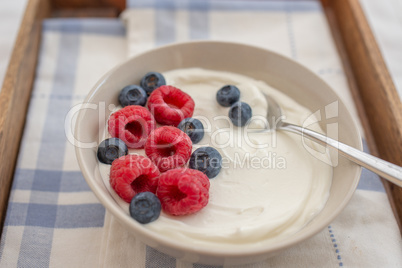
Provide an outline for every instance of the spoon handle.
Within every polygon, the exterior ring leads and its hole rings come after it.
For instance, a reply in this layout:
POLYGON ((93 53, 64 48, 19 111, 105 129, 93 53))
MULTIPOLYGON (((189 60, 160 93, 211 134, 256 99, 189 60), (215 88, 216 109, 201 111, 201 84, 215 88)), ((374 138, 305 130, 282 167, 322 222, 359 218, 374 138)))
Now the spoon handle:
POLYGON ((319 143, 323 145, 327 144, 329 146, 338 150, 340 154, 341 154, 350 160, 368 169, 398 186, 402 187, 402 168, 398 166, 366 153, 361 151, 316 132, 299 126, 283 122, 283 123, 280 127, 280 129, 288 131, 299 134, 319 143))

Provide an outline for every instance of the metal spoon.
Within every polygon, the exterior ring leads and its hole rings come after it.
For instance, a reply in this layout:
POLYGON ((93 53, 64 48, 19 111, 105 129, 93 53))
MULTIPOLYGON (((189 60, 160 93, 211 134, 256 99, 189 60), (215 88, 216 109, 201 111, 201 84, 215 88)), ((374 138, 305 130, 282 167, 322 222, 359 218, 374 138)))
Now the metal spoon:
POLYGON ((402 168, 398 166, 366 153, 316 132, 303 127, 282 121, 282 110, 276 101, 272 98, 266 95, 265 95, 268 105, 268 112, 267 116, 269 119, 269 129, 266 129, 252 132, 257 133, 262 133, 277 130, 284 130, 304 136, 322 145, 327 145, 338 150, 340 154, 357 164, 368 169, 382 177, 399 186, 402 187, 402 168))

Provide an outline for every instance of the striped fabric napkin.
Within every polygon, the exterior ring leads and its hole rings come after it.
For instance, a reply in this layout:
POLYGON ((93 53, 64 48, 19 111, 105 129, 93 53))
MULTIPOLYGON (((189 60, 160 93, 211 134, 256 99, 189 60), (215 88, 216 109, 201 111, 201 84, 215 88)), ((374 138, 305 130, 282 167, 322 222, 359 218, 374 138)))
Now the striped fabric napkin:
POLYGON ((82 102, 85 96, 100 77, 115 65, 126 59, 126 51, 125 30, 120 20, 116 19, 47 19, 43 25, 43 34, 36 77, 10 198, 7 214, 0 245, 0 267, 98 267, 100 246, 104 222, 105 210, 85 182, 77 163, 73 145, 65 139, 72 127, 68 114, 74 111, 73 107, 82 102), (66 129, 64 123, 69 123, 66 129))

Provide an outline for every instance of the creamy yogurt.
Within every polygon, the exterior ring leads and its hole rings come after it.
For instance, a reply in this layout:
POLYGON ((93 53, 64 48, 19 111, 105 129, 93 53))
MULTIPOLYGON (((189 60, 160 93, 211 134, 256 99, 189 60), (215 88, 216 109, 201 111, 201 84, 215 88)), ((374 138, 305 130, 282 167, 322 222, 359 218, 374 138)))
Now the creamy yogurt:
MULTIPOLYGON (((223 158, 222 169, 218 176, 210 180, 210 197, 208 205, 197 213, 186 216, 172 216, 162 213, 159 219, 143 226, 162 235, 194 244, 231 247, 241 245, 253 246, 274 242, 303 228, 323 207, 328 199, 332 176, 332 167, 325 163, 330 163, 329 155, 324 153, 311 154, 305 147, 300 136, 281 131, 275 133, 251 134, 246 130, 264 128, 266 123, 267 105, 263 93, 270 94, 282 107, 287 122, 301 125, 313 113, 292 99, 263 82, 238 74, 194 68, 175 70, 163 73, 168 84, 180 88, 191 96, 195 102, 194 117, 202 121, 205 129, 204 138, 197 144, 193 145, 193 150, 203 146, 212 146, 220 152, 223 158), (228 83, 238 87, 241 93, 240 100, 247 103, 252 107, 253 119, 248 126, 241 128, 234 126, 228 118, 228 107, 221 107, 215 99, 217 90, 228 83)), ((128 214, 128 204, 121 200, 109 186, 109 166, 100 164, 102 178, 117 202, 128 214)), ((144 150, 130 150, 130 153, 145 155, 144 150)), ((310 147, 318 149, 319 145, 306 141, 310 147)), ((317 124, 312 129, 322 132, 317 124)))

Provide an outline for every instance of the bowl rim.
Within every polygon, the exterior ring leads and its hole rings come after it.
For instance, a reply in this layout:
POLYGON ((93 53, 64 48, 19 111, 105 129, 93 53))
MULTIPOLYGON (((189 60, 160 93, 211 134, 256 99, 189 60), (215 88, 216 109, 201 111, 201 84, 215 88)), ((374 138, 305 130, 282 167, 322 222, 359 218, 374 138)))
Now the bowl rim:
MULTIPOLYGON (((361 166, 356 165, 354 175, 354 182, 347 192, 344 198, 331 215, 320 222, 317 228, 308 231, 294 238, 291 235, 283 240, 258 247, 238 247, 234 248, 230 247, 209 247, 205 245, 187 244, 170 239, 166 236, 161 236, 133 220, 128 214, 126 214, 116 202, 110 202, 109 197, 103 191, 99 185, 91 178, 93 173, 85 164, 85 158, 83 155, 83 150, 89 150, 74 146, 79 166, 86 181, 89 186, 104 207, 126 227, 128 226, 133 234, 137 236, 140 234, 148 240, 157 241, 157 244, 165 248, 171 248, 183 252, 188 252, 216 257, 234 257, 238 258, 245 257, 251 257, 259 255, 277 252, 295 245, 315 235, 321 231, 333 221, 346 206, 351 199, 356 189, 360 179, 362 168, 361 166)), ((259 50, 263 53, 268 53, 273 54, 281 60, 286 61, 313 75, 327 86, 344 106, 346 111, 353 123, 353 127, 359 139, 357 149, 363 150, 362 137, 355 119, 351 115, 350 111, 339 96, 327 82, 303 65, 290 58, 265 48, 253 45, 243 43, 224 41, 198 40, 196 41, 177 42, 151 49, 137 54, 127 59, 110 70, 100 78, 87 95, 82 105, 89 103, 96 93, 98 89, 117 69, 138 57, 159 51, 173 48, 177 48, 199 44, 238 46, 247 49, 259 50)), ((81 130, 81 122, 85 115, 85 111, 81 109, 78 114, 74 130, 74 134, 78 137, 81 130)))

